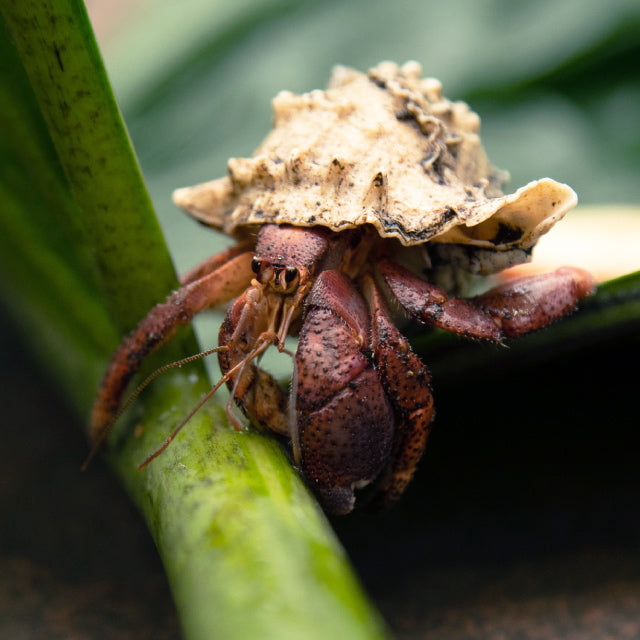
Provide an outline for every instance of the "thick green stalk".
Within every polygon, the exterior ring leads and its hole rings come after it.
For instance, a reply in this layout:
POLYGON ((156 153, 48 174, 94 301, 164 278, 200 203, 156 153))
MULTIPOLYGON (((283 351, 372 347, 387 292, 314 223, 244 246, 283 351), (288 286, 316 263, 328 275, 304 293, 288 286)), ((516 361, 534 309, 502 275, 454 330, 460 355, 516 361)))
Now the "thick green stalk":
POLYGON ((102 297, 116 326, 124 330, 132 327, 146 310, 176 284, 175 275, 131 146, 114 98, 81 1, 25 0, 4 3, 3 11, 69 184, 80 215, 79 222, 95 261, 102 297))
MULTIPOLYGON (((151 525, 181 616, 186 638, 232 638, 323 639, 329 637, 374 638, 383 636, 377 615, 371 611, 349 569, 348 562, 322 514, 299 477, 290 468, 277 443, 252 431, 234 432, 224 419, 224 410, 214 406, 197 414, 178 439, 141 472, 134 471, 142 459, 141 450, 148 453, 161 444, 163 434, 153 427, 138 443, 126 438, 116 460, 118 471, 151 525)), ((195 384, 179 374, 163 384, 146 403, 144 425, 161 424, 167 431, 191 409, 192 390, 206 390, 202 380, 195 384), (164 416, 159 415, 159 408, 172 407, 164 416)))
MULTIPOLYGON (((44 127, 27 84, 14 67, 2 90, 18 82, 23 108, 3 109, 1 116, 13 134, 2 140, 2 150, 20 178, 18 189, 5 178, 0 183, 11 205, 2 209, 3 226, 10 231, 1 241, 2 292, 19 296, 26 310, 37 351, 55 359, 66 373, 59 382, 82 414, 88 406, 96 383, 95 372, 103 369, 114 341, 175 285, 175 275, 113 96, 82 4, 72 0, 49 1, 15 0, 3 3, 2 12, 45 121, 44 127), (26 110, 31 126, 20 132, 26 110)), ((324 638, 328 637, 373 638, 382 636, 380 620, 368 604, 322 513, 276 443, 252 431, 237 433, 228 427, 223 410, 213 405, 198 414, 167 451, 141 472, 136 468, 198 400, 209 385, 200 369, 193 379, 178 372, 156 382, 134 408, 141 437, 133 437, 125 420, 109 440, 108 460, 144 514, 165 564, 187 638, 324 638)))

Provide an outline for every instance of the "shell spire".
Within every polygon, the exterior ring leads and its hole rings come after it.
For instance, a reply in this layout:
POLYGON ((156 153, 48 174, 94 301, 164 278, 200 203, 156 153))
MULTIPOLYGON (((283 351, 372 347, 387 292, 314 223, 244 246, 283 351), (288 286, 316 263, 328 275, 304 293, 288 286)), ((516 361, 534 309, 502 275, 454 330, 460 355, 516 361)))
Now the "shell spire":
POLYGON ((284 91, 273 100, 275 127, 251 158, 234 158, 228 162, 228 174, 223 178, 174 192, 174 201, 202 222, 232 235, 242 235, 247 226, 269 223, 326 226, 336 231, 364 224, 372 224, 383 238, 394 238, 407 247, 428 242, 462 245, 495 252, 519 251, 523 256, 541 236, 577 202, 576 194, 568 186, 543 177, 505 196, 500 189, 508 174, 491 166, 479 139, 480 119, 464 102, 451 102, 443 96, 440 81, 422 77, 420 65, 412 61, 401 66, 385 61, 365 74, 345 67, 335 68, 327 89, 299 95, 284 91))

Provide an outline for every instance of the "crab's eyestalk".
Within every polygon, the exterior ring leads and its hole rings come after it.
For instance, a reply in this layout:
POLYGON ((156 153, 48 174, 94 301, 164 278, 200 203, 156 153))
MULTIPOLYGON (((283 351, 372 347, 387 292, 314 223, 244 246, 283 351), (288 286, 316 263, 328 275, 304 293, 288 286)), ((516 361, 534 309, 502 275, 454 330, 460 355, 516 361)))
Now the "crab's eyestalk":
POLYGON ((293 291, 298 286, 299 278, 299 272, 296 266, 287 266, 279 275, 279 283, 282 289, 287 293, 293 291))

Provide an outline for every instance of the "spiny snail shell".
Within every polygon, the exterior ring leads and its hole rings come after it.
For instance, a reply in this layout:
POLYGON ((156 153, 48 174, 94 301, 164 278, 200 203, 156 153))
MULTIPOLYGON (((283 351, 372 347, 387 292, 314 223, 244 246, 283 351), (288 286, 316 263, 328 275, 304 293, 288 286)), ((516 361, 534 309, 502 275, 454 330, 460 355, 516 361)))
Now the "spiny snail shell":
POLYGON ((465 253, 492 254, 503 251, 511 257, 476 270, 497 271, 510 263, 523 261, 540 236, 578 202, 573 189, 547 178, 530 183, 505 197, 499 189, 508 176, 490 165, 478 136, 480 118, 463 102, 451 102, 442 96, 440 81, 421 77, 421 67, 413 61, 400 66, 385 61, 365 74, 345 67, 335 67, 327 91, 316 90, 300 95, 282 91, 273 101, 275 115, 274 128, 251 158, 230 158, 227 177, 175 191, 173 200, 201 222, 231 235, 242 236, 247 226, 271 223, 304 226, 322 225, 338 231, 366 224, 373 225, 383 238, 395 238, 406 247, 431 242, 466 245, 465 253))

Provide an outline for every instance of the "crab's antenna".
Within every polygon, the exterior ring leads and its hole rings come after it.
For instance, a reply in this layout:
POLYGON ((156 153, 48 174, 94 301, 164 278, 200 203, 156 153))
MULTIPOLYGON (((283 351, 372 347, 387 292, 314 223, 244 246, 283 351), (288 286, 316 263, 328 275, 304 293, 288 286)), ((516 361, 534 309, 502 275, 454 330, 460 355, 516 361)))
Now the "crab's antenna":
POLYGON ((138 470, 142 470, 153 460, 165 451, 181 430, 195 414, 214 394, 220 387, 224 383, 231 377, 236 370, 244 368, 248 358, 245 358, 229 370, 199 401, 182 421, 170 434, 165 440, 161 446, 145 459, 143 463, 139 465, 138 470))
POLYGON ((85 471, 115 424, 123 414, 131 405, 144 389, 157 377, 161 374, 173 368, 179 368, 185 365, 212 354, 227 349, 226 345, 209 349, 201 352, 167 364, 157 369, 153 372, 134 390, 108 423, 103 427, 95 441, 91 450, 81 467, 81 471, 85 471))

